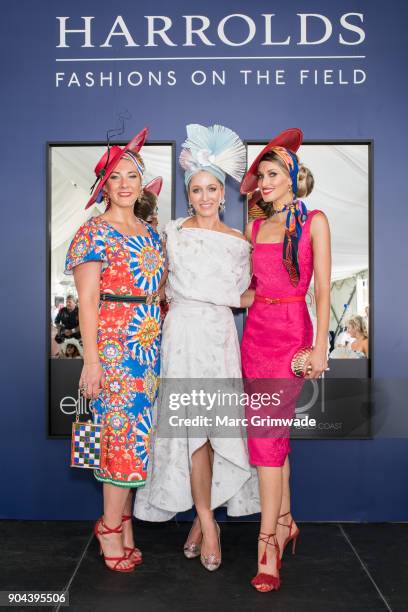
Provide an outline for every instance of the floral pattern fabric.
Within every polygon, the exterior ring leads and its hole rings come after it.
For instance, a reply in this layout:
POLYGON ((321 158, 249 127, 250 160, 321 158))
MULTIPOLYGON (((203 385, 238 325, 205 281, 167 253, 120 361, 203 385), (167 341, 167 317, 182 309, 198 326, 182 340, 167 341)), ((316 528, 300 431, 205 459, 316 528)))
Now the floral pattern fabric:
MULTIPOLYGON (((152 406, 157 394, 160 368, 161 312, 156 304, 102 301, 100 305, 97 341, 101 363, 105 374, 105 386, 93 404, 94 421, 104 424, 103 442, 106 447, 106 467, 94 471, 97 480, 127 487, 137 487, 145 483, 149 458, 152 406)), ((78 265, 92 261, 102 261, 100 284, 100 292, 136 296, 157 291, 164 268, 164 257, 159 235, 146 223, 149 236, 124 236, 101 217, 93 217, 80 227, 70 245, 66 260, 66 272, 70 273, 78 265)))

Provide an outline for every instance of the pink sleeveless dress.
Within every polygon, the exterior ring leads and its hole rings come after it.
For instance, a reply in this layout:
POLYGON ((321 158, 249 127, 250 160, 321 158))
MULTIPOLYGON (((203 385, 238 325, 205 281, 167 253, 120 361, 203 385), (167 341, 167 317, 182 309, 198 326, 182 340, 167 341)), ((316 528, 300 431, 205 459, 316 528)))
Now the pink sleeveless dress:
MULTIPOLYGON (((241 347, 243 377, 246 379, 246 385, 252 393, 257 392, 278 393, 280 397, 279 407, 260 408, 257 416, 278 418, 292 418, 296 402, 304 381, 295 377, 291 370, 291 361, 294 354, 303 346, 311 346, 313 341, 313 329, 307 306, 306 301, 272 304, 255 301, 248 312, 241 347)), ((306 296, 313 273, 313 253, 310 235, 310 224, 314 215, 320 211, 308 211, 308 217, 303 227, 298 250, 300 278, 297 288, 291 285, 288 273, 284 267, 282 259, 283 243, 258 244, 256 238, 263 219, 254 220, 252 231, 252 246, 253 280, 258 295, 270 298, 284 298, 294 296, 306 296)), ((250 461, 253 465, 266 466, 282 466, 289 451, 289 426, 263 427, 249 425, 248 430, 248 448, 250 461)), ((253 410, 247 410, 247 418, 255 414, 253 410)))

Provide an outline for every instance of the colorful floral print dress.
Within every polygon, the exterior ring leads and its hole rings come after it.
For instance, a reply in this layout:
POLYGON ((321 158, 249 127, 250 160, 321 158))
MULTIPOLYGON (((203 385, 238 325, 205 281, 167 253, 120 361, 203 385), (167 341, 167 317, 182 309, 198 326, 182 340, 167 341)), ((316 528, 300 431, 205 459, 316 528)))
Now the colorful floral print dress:
MULTIPOLYGON (((97 341, 101 363, 105 374, 105 385, 97 399, 93 401, 94 421, 104 424, 104 437, 106 464, 103 469, 95 470, 95 476, 98 480, 126 487, 137 487, 144 484, 146 479, 150 442, 152 405, 157 395, 160 367, 160 353, 161 319, 159 306, 154 304, 102 301, 100 305, 97 341)), ((68 251, 66 261, 66 274, 82 263, 93 261, 102 261, 100 292, 136 296, 157 291, 164 268, 164 257, 159 235, 146 223, 149 236, 124 236, 101 217, 93 217, 81 226, 74 237, 68 251)))

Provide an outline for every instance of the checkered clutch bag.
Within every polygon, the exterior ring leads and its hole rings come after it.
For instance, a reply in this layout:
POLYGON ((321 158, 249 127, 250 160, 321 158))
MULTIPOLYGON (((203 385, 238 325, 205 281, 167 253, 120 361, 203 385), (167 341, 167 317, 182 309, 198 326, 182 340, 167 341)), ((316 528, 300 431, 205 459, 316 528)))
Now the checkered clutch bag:
POLYGON ((94 469, 100 469, 104 467, 105 461, 104 445, 102 444, 103 428, 101 424, 95 424, 89 420, 86 422, 79 422, 79 415, 77 412, 76 421, 72 423, 71 454, 71 467, 94 469))

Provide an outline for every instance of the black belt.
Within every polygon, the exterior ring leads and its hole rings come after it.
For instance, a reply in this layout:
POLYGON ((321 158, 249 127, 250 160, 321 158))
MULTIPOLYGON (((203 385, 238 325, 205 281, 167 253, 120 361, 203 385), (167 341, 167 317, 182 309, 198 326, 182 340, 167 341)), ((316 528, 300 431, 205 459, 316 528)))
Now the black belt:
POLYGON ((158 305, 160 301, 159 295, 151 295, 153 294, 136 296, 132 295, 125 295, 106 293, 100 293, 100 301, 122 302, 145 303, 150 304, 154 304, 158 305))

